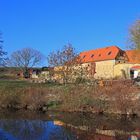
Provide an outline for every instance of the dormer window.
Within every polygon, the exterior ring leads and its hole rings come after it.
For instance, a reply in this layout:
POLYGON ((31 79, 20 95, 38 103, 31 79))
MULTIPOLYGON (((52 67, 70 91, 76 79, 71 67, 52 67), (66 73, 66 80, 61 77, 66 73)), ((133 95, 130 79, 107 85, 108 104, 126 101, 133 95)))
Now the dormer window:
POLYGON ((111 51, 107 54, 110 55, 112 52, 111 51))
POLYGON ((91 58, 94 57, 94 53, 93 55, 92 53, 91 58))
POLYGON ((83 60, 86 56, 85 54, 83 57, 83 60))

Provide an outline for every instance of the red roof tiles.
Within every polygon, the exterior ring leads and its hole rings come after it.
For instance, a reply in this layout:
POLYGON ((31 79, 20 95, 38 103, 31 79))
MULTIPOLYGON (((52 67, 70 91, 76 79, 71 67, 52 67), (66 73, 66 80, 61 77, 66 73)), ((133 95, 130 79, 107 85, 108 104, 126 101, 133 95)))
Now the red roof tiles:
POLYGON ((125 51, 128 58, 128 62, 131 63, 140 63, 140 51, 136 50, 129 50, 125 51))
POLYGON ((107 60, 114 60, 121 49, 120 49, 116 46, 108 46, 110 47, 101 48, 93 50, 82 52, 80 54, 80 58, 81 58, 83 63, 90 62, 102 61, 107 60))
POLYGON ((136 70, 139 69, 140 69, 140 66, 134 66, 130 68, 136 70))

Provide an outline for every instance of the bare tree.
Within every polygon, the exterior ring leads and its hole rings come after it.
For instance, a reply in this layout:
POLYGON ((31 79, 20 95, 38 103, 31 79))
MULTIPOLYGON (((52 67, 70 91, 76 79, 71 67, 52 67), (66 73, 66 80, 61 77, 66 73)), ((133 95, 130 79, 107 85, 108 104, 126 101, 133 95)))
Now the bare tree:
POLYGON ((59 73, 60 76, 61 74, 61 79, 63 79, 63 83, 67 83, 68 81, 69 80, 73 78, 70 76, 74 75, 74 71, 75 67, 74 66, 78 64, 80 61, 79 57, 75 50, 71 44, 68 44, 67 46, 66 44, 62 50, 59 50, 55 52, 50 53, 48 56, 48 60, 49 66, 58 68, 57 73, 59 73))
POLYGON ((130 44, 130 48, 131 48, 135 49, 140 50, 140 20, 137 20, 131 27, 129 31, 130 35, 129 38, 130 44))
POLYGON ((28 68, 31 68, 35 66, 39 65, 42 59, 43 58, 41 53, 38 51, 31 48, 24 48, 21 50, 16 51, 11 54, 10 63, 12 66, 18 67, 22 69, 24 73, 28 72, 28 68))
POLYGON ((5 66, 7 58, 3 56, 7 55, 7 52, 3 51, 3 41, 1 35, 2 37, 2 33, 0 33, 0 66, 5 66))
POLYGON ((139 63, 140 61, 140 20, 136 20, 132 26, 130 27, 129 32, 129 46, 127 46, 131 49, 133 49, 133 51, 131 51, 131 58, 135 63, 139 63))

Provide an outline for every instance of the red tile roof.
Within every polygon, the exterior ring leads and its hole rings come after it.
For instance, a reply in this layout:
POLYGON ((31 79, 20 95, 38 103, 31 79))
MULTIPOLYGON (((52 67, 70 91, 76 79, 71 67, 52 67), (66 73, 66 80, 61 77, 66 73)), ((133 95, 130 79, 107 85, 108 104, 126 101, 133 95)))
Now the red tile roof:
POLYGON ((140 66, 134 66, 130 68, 136 70, 139 69, 140 69, 140 66))
POLYGON ((128 62, 131 63, 140 63, 140 51, 136 50, 129 50, 125 51, 128 58, 128 62))
POLYGON ((101 48, 93 50, 82 52, 80 53, 80 57, 83 63, 90 62, 102 61, 107 60, 114 60, 121 49, 116 46, 108 46, 110 47, 101 48))

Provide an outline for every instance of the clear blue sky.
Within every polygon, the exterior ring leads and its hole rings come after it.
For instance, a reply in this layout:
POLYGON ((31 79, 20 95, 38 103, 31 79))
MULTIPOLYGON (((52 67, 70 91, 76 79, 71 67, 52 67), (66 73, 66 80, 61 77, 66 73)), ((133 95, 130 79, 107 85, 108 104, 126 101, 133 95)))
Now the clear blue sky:
POLYGON ((106 46, 111 45, 115 45, 119 46, 123 49, 125 49, 127 44, 128 30, 130 26, 134 21, 140 17, 140 0, 0 0, 0 29, 3 33, 4 45, 4 49, 10 54, 14 51, 21 48, 27 47, 31 47, 41 51, 45 55, 47 56, 49 52, 61 48, 68 43, 72 43, 75 48, 79 51, 83 51, 106 46))

